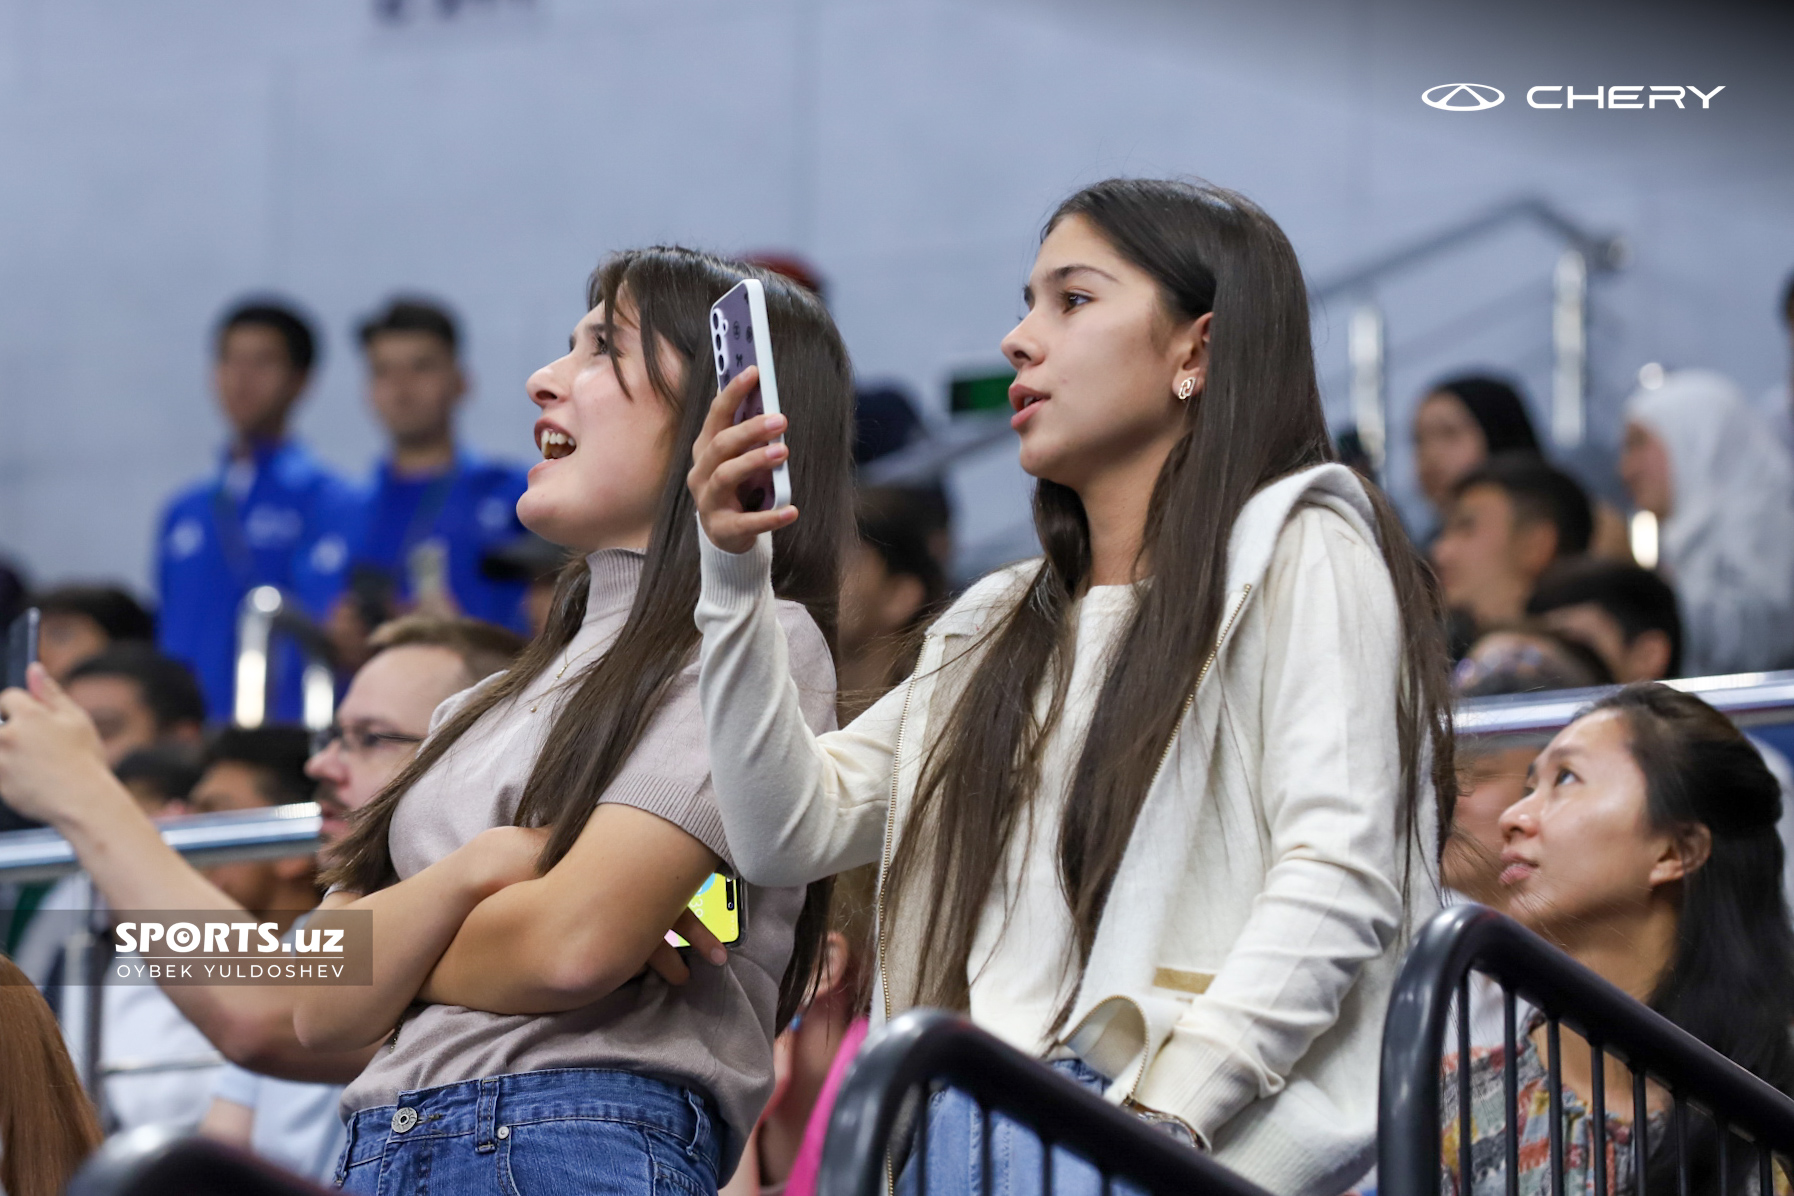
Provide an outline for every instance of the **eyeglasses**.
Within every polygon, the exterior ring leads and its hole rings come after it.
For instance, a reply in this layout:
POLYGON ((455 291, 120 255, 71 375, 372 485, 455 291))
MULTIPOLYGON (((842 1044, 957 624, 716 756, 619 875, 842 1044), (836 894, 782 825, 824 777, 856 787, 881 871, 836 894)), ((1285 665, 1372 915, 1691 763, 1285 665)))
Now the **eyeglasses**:
POLYGON ((422 742, 424 737, 393 732, 374 731, 363 727, 346 728, 335 723, 312 734, 311 748, 313 755, 324 752, 334 743, 340 742, 345 753, 370 754, 383 748, 399 746, 413 746, 422 742))

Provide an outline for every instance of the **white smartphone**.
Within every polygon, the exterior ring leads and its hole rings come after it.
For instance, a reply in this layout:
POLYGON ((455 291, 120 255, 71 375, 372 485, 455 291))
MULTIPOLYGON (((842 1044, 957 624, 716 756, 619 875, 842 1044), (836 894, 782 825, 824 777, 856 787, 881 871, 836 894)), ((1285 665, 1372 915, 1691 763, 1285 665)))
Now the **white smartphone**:
MULTIPOLYGON (((758 385, 737 407, 732 420, 733 425, 762 414, 778 414, 780 410, 774 360, 762 282, 747 278, 722 296, 710 309, 710 324, 719 391, 749 366, 759 367, 758 385)), ((738 493, 744 511, 767 511, 791 504, 791 488, 787 462, 781 461, 775 468, 755 474, 742 484, 738 493)), ((783 443, 782 434, 775 442, 783 443)))

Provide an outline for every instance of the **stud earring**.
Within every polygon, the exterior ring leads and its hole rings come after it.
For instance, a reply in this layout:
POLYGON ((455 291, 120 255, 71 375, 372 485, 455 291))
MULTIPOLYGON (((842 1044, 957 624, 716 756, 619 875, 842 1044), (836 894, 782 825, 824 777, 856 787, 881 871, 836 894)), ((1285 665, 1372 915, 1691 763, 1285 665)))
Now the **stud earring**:
POLYGON ((1180 401, 1188 401, 1195 391, 1195 377, 1186 377, 1177 388, 1176 394, 1180 401))

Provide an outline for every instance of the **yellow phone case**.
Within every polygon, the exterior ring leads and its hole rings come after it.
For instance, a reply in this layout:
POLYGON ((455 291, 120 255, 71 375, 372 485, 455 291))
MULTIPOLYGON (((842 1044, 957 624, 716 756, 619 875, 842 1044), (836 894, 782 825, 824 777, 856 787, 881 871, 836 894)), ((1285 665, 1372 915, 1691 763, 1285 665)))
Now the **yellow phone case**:
MULTIPOLYGON (((689 907, 712 933, 725 945, 732 945, 740 940, 743 915, 743 888, 739 879, 719 873, 712 873, 690 902, 689 907)), ((681 936, 669 930, 667 938, 676 946, 685 947, 691 945, 681 936)))

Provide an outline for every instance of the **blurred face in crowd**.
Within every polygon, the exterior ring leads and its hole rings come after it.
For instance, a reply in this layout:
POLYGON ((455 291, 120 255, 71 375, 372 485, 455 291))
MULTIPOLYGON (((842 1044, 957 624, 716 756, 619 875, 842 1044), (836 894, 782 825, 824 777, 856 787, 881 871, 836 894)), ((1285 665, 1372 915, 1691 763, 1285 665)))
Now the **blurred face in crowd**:
POLYGON ((1499 883, 1507 895, 1506 913, 1561 944, 1639 918, 1676 899, 1674 884, 1703 863, 1710 840, 1703 827, 1680 835, 1651 827, 1647 814, 1646 778, 1633 756, 1626 721, 1618 711, 1605 710, 1582 717, 1560 732, 1533 764, 1530 791, 1499 817, 1504 842, 1499 883))
POLYGON ((455 407, 465 392, 465 381, 452 349, 441 338, 423 331, 390 331, 377 334, 366 344, 370 403, 393 441, 400 446, 429 446, 449 437, 455 407))
POLYGON ((1619 621, 1597 603, 1582 603, 1557 608, 1545 613, 1541 619, 1547 627, 1568 639, 1581 643, 1600 656, 1618 683, 1659 680, 1667 676, 1671 652, 1670 638, 1662 631, 1648 629, 1629 642, 1619 621))
POLYGON ((1452 487, 1485 460, 1488 454, 1486 437, 1467 406, 1452 393, 1442 391, 1429 394, 1422 402, 1415 416, 1413 428, 1415 460, 1419 483, 1427 499, 1437 508, 1442 509, 1448 501, 1452 487))
POLYGON ((1661 519, 1667 519, 1673 511, 1673 490, 1669 453, 1662 440, 1648 425, 1631 420, 1626 427, 1619 464, 1619 473, 1637 508, 1651 513, 1661 519))
MULTIPOLYGON (((517 504, 517 514, 526 527, 553 543, 584 553, 607 547, 645 548, 655 519, 671 459, 676 419, 671 406, 651 387, 644 357, 644 346, 629 303, 618 312, 614 359, 603 342, 603 307, 595 308, 576 327, 568 354, 536 371, 527 382, 529 396, 541 411, 534 433, 544 459, 529 470, 528 488, 517 504)), ((671 387, 681 385, 682 371, 677 355, 663 344, 658 356, 671 387)))
POLYGON ((926 600, 926 587, 921 579, 909 573, 893 574, 878 550, 857 540, 847 553, 843 575, 838 637, 843 656, 859 651, 869 644, 904 631, 926 600))
MULTIPOLYGON (((259 914, 279 910, 306 910, 316 905, 316 892, 310 887, 315 865, 311 856, 278 860, 234 862, 203 870, 207 878, 246 909, 259 914)), ((266 771, 243 761, 223 760, 207 769, 187 799, 189 813, 209 813, 256 810, 276 803, 266 771)))
POLYGON ((1506 894, 1499 883, 1504 836, 1500 824, 1501 813, 1525 796, 1528 769, 1537 753, 1535 746, 1520 746, 1490 751, 1464 751, 1460 772, 1460 791, 1455 805, 1452 833, 1447 842, 1442 863, 1445 884, 1482 904, 1501 909, 1506 894))
POLYGON ((1463 492, 1447 510, 1445 523, 1431 551, 1447 604, 1454 609, 1468 611, 1482 625, 1518 618, 1541 573, 1554 560, 1556 549, 1556 530, 1547 520, 1519 521, 1513 500, 1503 488, 1495 485, 1473 485, 1463 492))
POLYGON ((263 325, 241 324, 226 331, 219 345, 214 371, 214 385, 225 416, 239 438, 267 441, 278 439, 284 432, 287 416, 305 386, 309 375, 295 368, 289 356, 286 341, 277 330, 263 325))
POLYGON ((1026 472, 1082 492, 1100 476, 1131 476, 1131 465, 1153 476, 1184 429, 1185 404, 1174 394, 1182 379, 1196 377, 1197 403, 1207 363, 1208 315, 1188 323, 1167 314, 1155 280, 1121 256, 1085 217, 1062 219, 1041 245, 1024 295, 1028 313, 1002 341, 1002 351, 1018 372, 1009 393, 1021 439, 1020 461, 1026 472))
POLYGON ((414 757, 418 742, 427 734, 432 713, 443 700, 471 684, 461 657, 447 648, 419 644, 389 648, 372 657, 355 675, 336 716, 343 733, 307 762, 306 773, 320 783, 316 799, 324 811, 324 839, 333 843, 347 830, 346 815, 366 805, 414 757))
POLYGON ((90 716, 99 735, 108 766, 114 768, 127 756, 136 750, 171 741, 198 742, 203 730, 197 723, 184 723, 166 728, 159 727, 152 709, 145 700, 140 684, 131 678, 120 676, 95 675, 77 678, 67 686, 68 696, 90 716))
POLYGON ((110 638, 100 624, 90 616, 72 611, 49 611, 41 615, 39 639, 39 659, 54 679, 60 683, 75 666, 98 654, 111 644, 110 638))

